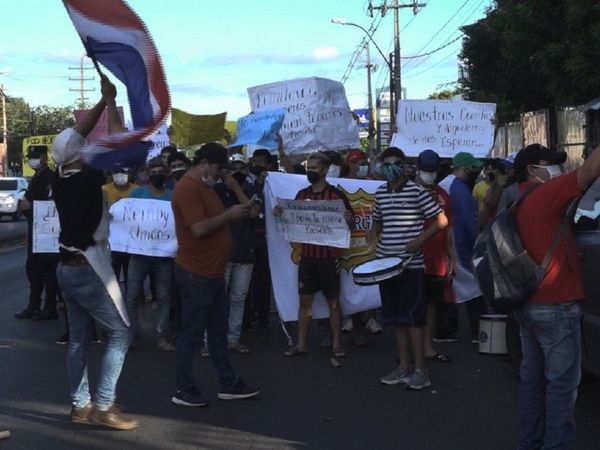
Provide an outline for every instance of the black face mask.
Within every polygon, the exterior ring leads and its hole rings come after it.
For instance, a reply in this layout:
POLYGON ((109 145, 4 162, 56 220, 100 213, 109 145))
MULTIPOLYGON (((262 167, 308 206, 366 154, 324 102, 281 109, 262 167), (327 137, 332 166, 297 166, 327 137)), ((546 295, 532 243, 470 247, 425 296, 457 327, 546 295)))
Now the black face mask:
POLYGON ((172 178, 179 181, 186 171, 187 170, 183 168, 181 169, 177 169, 172 171, 171 174, 172 178))
POLYGON ((321 178, 321 176, 318 172, 314 171, 307 171, 307 178, 310 184, 314 184, 318 182, 321 178))
POLYGON ((240 186, 243 186, 246 180, 246 175, 242 172, 236 172, 232 174, 232 176, 237 182, 240 186))
POLYGON ((152 186, 158 189, 163 187, 165 183, 166 179, 166 175, 164 174, 151 174, 149 177, 150 183, 152 186))

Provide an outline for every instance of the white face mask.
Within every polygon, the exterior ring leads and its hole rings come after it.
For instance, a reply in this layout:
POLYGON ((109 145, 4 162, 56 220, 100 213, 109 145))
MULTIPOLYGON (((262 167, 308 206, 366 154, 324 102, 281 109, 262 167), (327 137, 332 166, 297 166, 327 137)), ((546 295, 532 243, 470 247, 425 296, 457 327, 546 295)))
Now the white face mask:
POLYGON ((546 166, 545 168, 549 175, 550 179, 552 179, 562 175, 562 169, 560 165, 552 165, 550 166, 546 166))
POLYGON ((340 175, 340 166, 334 165, 330 165, 326 175, 329 178, 338 178, 340 175))
POLYGON ((128 175, 124 173, 117 173, 113 174, 113 180, 115 185, 122 186, 126 185, 128 183, 129 179, 128 175))
POLYGON ((367 165, 360 165, 358 169, 357 176, 360 178, 364 178, 368 175, 369 171, 369 166, 367 165))
POLYGON ((40 167, 41 163, 41 160, 38 158, 32 158, 28 159, 28 161, 29 166, 33 169, 36 170, 40 167))
POLYGON ((428 185, 432 185, 434 184, 437 177, 437 172, 428 172, 420 171, 419 169, 418 175, 420 179, 424 184, 428 185))

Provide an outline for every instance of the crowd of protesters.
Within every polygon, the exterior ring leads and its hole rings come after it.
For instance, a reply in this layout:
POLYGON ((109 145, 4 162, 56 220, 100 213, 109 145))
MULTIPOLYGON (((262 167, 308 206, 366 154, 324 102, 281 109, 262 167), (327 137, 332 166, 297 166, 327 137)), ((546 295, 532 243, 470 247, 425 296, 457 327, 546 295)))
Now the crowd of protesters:
MULTIPOLYGON (((57 136, 51 153, 58 167, 56 175, 48 167, 48 155, 36 147, 29 152, 29 164, 35 171, 23 203, 30 227, 26 269, 30 285, 29 303, 16 319, 57 320, 57 304, 64 304, 67 329, 56 341, 68 345, 68 368, 72 399, 71 421, 78 423, 94 423, 118 429, 134 429, 138 422, 123 415, 115 405, 117 381, 128 349, 142 346, 139 305, 151 301, 156 350, 176 352, 176 387, 172 401, 178 405, 200 407, 209 403, 191 374, 196 348, 212 361, 220 381, 219 399, 228 400, 256 397, 260 390, 245 383, 230 363, 229 352, 248 354, 253 351, 241 341, 249 328, 263 335, 270 332, 272 292, 265 224, 266 214, 282 215, 281 207, 265 212, 263 186, 270 170, 306 175, 308 186, 297 193, 296 200, 343 200, 346 209, 345 218, 351 228, 352 209, 344 193, 335 186, 335 178, 379 180, 381 184, 374 195, 373 222, 367 241, 378 257, 413 254, 403 273, 380 284, 381 309, 347 316, 340 305, 339 248, 303 244, 298 268, 299 288, 298 334, 296 342, 283 353, 289 358, 309 353, 308 334, 315 294, 321 290, 328 303, 330 332, 321 344, 330 348, 334 358, 346 357, 341 330, 352 332, 352 345, 366 346, 366 333, 380 333, 384 324, 392 327, 396 339, 398 365, 379 382, 419 390, 432 385, 425 364, 450 362, 449 356, 435 349, 436 344, 458 340, 458 306, 465 304, 473 344, 479 340, 479 317, 490 310, 476 283, 471 262, 477 234, 530 185, 537 186, 514 213, 523 244, 540 262, 568 206, 600 175, 600 151, 592 152, 579 170, 563 175, 561 167, 566 155, 535 144, 520 151, 515 158, 481 160, 464 151, 447 160, 427 149, 414 158, 407 158, 401 149, 390 147, 374 160, 361 150, 311 153, 305 161, 290 161, 279 139, 278 155, 259 149, 250 158, 215 143, 204 144, 191 159, 171 145, 142 167, 118 167, 105 174, 84 164, 80 155, 86 136, 106 109, 111 132, 123 129, 114 104, 115 87, 103 78, 102 99, 83 122, 57 136), (171 202, 179 250, 174 258, 99 251, 107 242, 106 207, 127 197, 171 202), (55 200, 61 224, 60 254, 32 253, 32 209, 34 200, 55 200), (94 402, 88 388, 86 358, 91 341, 107 340, 94 402), (120 285, 120 294, 109 287, 106 262, 120 285)), ((520 327, 523 353, 520 390, 520 449, 570 446, 574 437, 573 408, 580 376, 580 303, 584 296, 579 265, 571 233, 566 231, 541 285, 528 302, 514 313, 520 327)))

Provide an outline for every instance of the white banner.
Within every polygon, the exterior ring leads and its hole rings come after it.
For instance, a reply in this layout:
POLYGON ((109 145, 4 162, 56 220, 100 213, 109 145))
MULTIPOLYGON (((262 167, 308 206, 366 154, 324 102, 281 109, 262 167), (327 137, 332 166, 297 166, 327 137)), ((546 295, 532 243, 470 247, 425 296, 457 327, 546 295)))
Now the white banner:
MULTIPOLYGON (((265 200, 268 250, 275 300, 280 317, 285 321, 297 321, 299 304, 298 287, 298 264, 300 257, 301 244, 291 244, 285 241, 284 236, 277 231, 272 211, 277 198, 294 198, 298 191, 308 186, 307 178, 303 175, 293 175, 275 172, 270 172, 266 180, 265 200)), ((351 268, 374 257, 367 247, 367 233, 371 229, 374 195, 377 188, 381 185, 382 181, 340 179, 333 178, 328 181, 346 194, 353 210, 350 248, 343 251, 340 259, 341 301, 343 314, 348 315, 379 307, 380 301, 378 286, 359 286, 354 283, 350 272, 351 268)), ((328 318, 328 310, 326 302, 320 291, 316 296, 313 308, 313 318, 328 318)))
POLYGON ((35 200, 33 206, 32 253, 59 253, 59 245, 58 241, 60 232, 60 225, 58 215, 54 201, 41 201, 35 200))
POLYGON ((356 148, 360 148, 360 143, 357 124, 352 115, 343 85, 337 81, 322 78, 312 77, 279 82, 248 88, 248 92, 252 111, 262 111, 280 108, 286 108, 287 112, 280 130, 283 141, 285 152, 289 154, 303 154, 320 150, 342 150, 356 148))
POLYGON ((397 130, 392 139, 391 145, 402 149, 407 156, 417 156, 422 150, 433 149, 442 157, 452 157, 457 153, 462 151, 470 153, 477 157, 485 157, 489 155, 493 146, 495 124, 493 122, 496 110, 496 105, 491 103, 483 103, 449 100, 401 100, 399 104, 398 113, 396 118, 397 130))
POLYGON ((109 239, 111 250, 116 251, 149 256, 174 257, 177 249, 177 243, 171 202, 167 201, 150 199, 127 198, 115 202, 110 209, 110 234, 109 239))
POLYGON ((344 217, 345 207, 343 200, 319 200, 315 201, 289 200, 277 198, 277 203, 283 210, 282 215, 276 219, 277 231, 283 235, 286 241, 296 243, 306 243, 341 248, 350 248, 350 231, 344 217))

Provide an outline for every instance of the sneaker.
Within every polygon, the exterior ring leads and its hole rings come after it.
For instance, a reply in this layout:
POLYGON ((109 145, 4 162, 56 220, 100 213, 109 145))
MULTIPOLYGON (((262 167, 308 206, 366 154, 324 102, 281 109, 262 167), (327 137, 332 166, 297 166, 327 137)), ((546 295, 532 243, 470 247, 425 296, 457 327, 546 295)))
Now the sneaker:
POLYGON ((210 356, 208 348, 205 346, 203 347, 202 347, 200 352, 201 358, 209 358, 210 356))
POLYGON ((374 318, 370 318, 367 322, 365 326, 365 327, 369 333, 374 334, 378 334, 382 333, 383 330, 381 326, 378 321, 374 318))
POLYGON ((184 392, 178 390, 175 395, 171 398, 172 403, 182 406, 195 407, 205 407, 209 405, 209 402, 203 398, 200 392, 195 391, 189 392, 184 392))
POLYGON ((138 427, 138 421, 123 415, 118 406, 112 404, 107 411, 100 410, 95 404, 89 415, 89 419, 92 424, 98 425, 121 430, 130 430, 138 427))
POLYGON ((168 351, 171 352, 176 350, 175 346, 165 338, 160 338, 157 344, 157 349, 164 351, 168 351))
POLYGON ((400 366, 399 366, 389 374, 381 378, 380 377, 380 382, 385 385, 389 385, 408 384, 411 374, 400 366))
POLYGON ((65 345, 69 343, 69 333, 65 333, 56 338, 55 343, 61 345, 65 345))
POLYGON ((433 342, 438 343, 448 343, 457 342, 460 340, 459 339, 455 334, 451 333, 440 333, 435 335, 432 339, 433 342))
POLYGON ((73 406, 70 413, 70 420, 72 423, 83 424, 91 424, 89 417, 93 406, 93 405, 90 401, 88 404, 82 407, 77 407, 73 406))
POLYGON ((48 320, 53 320, 58 319, 58 315, 56 311, 54 310, 47 310, 43 309, 39 314, 32 316, 32 319, 37 321, 48 320))
POLYGON ((222 400, 229 400, 246 399, 256 397, 260 393, 260 389, 255 389, 248 386, 242 381, 238 381, 230 388, 226 390, 222 390, 218 393, 217 397, 222 400))
POLYGON ((39 310, 30 308, 31 307, 26 307, 25 309, 18 313, 14 314, 14 317, 18 319, 30 319, 39 316, 40 312, 39 310))
POLYGON ((344 332, 351 332, 353 329, 353 323, 351 318, 346 318, 343 323, 342 330, 344 332))
POLYGON ((419 369, 415 369, 410 377, 406 388, 412 390, 420 390, 430 386, 431 382, 426 372, 419 369))

